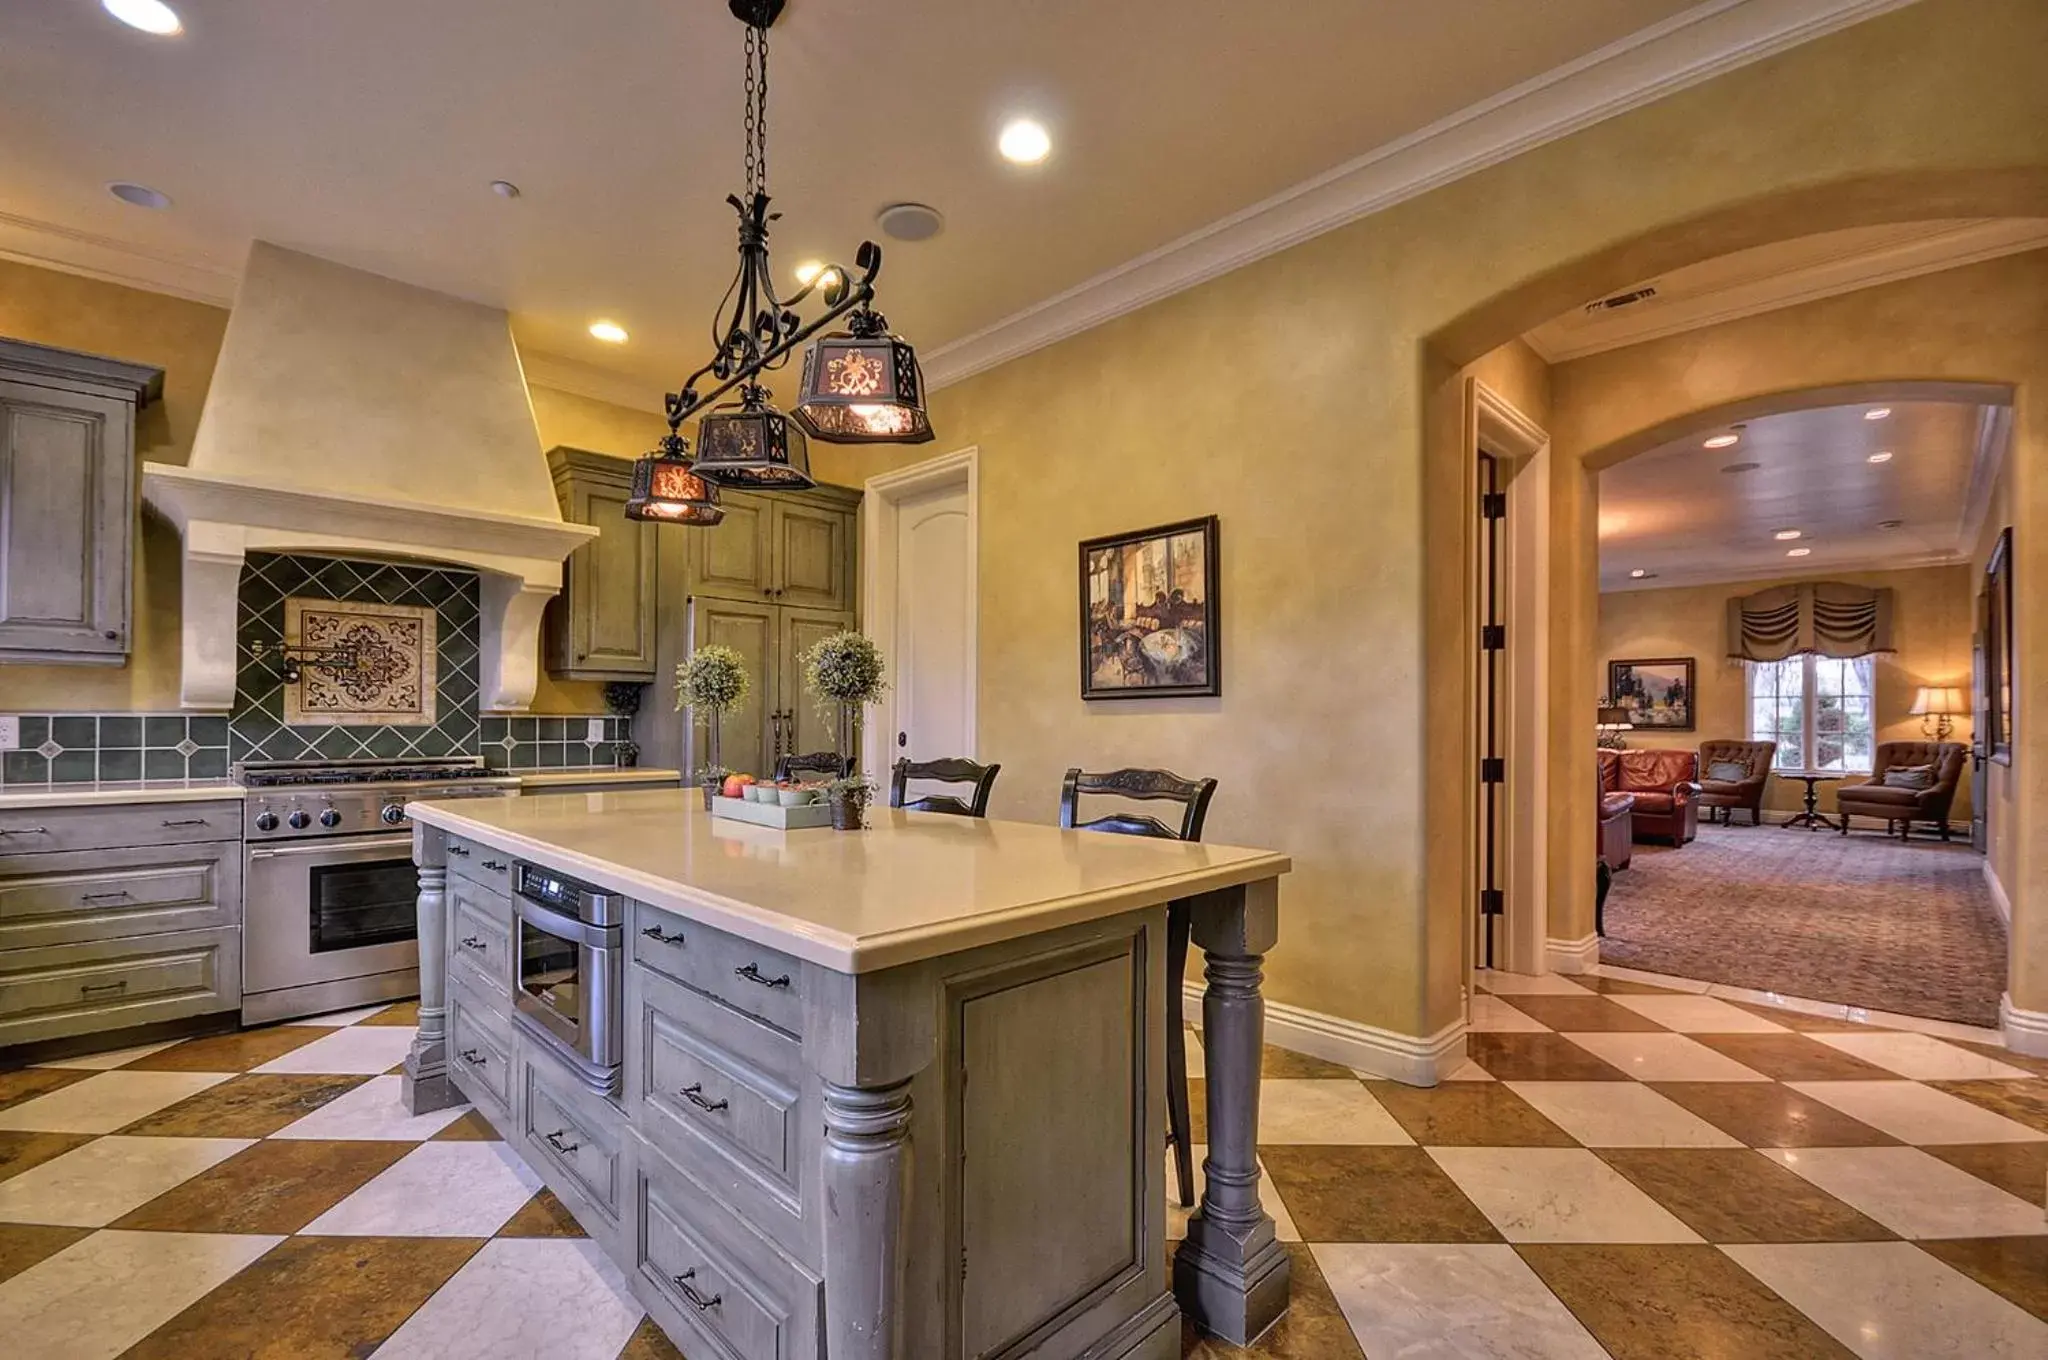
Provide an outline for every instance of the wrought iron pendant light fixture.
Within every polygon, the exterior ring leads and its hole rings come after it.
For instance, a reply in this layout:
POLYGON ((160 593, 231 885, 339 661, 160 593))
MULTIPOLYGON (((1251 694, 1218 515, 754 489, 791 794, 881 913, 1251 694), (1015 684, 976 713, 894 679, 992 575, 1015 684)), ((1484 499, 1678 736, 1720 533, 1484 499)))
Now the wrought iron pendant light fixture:
MULTIPOLYGON (((831 264, 787 299, 776 293, 767 243, 772 214, 767 186, 768 31, 784 8, 784 0, 728 0, 729 9, 746 27, 745 193, 727 198, 738 215, 739 269, 712 324, 714 355, 664 401, 671 434, 661 449, 636 463, 636 494, 645 468, 652 489, 657 466, 680 467, 700 483, 768 490, 794 490, 812 487, 806 434, 829 443, 921 442, 932 438, 915 351, 871 308, 883 256, 875 242, 863 242, 856 256, 857 272, 831 264), (801 401, 791 417, 774 406, 762 375, 785 365, 793 351, 843 317, 846 330, 825 336, 806 353, 801 401), (680 431, 683 422, 730 392, 739 400, 715 406, 701 416, 695 464, 686 461, 680 431), (797 309, 815 294, 826 309, 807 323, 797 309)), ((662 515, 673 522, 712 523, 717 521, 662 515)))
POLYGON ((657 449, 635 461, 630 495, 623 512, 628 519, 709 527, 719 524, 725 518, 716 487, 695 474, 688 452, 688 442, 673 431, 662 439, 657 449))

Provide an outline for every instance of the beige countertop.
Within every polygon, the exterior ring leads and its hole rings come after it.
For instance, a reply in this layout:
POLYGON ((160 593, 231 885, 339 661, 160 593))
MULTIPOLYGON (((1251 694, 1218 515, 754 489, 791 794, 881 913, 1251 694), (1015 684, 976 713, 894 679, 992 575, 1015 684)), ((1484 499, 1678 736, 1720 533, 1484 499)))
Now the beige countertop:
POLYGON ((1273 851, 1061 830, 1044 825, 870 809, 870 829, 857 833, 820 828, 788 832, 710 817, 694 788, 408 804, 411 818, 638 898, 837 971, 867 972, 1282 874, 1291 868, 1288 857, 1273 851))
POLYGON ((20 809, 237 799, 244 797, 244 787, 229 779, 201 780, 139 781, 13 785, 0 787, 0 809, 20 809))
POLYGON ((543 789, 560 785, 613 784, 628 786, 639 784, 680 784, 682 771, 674 769, 631 767, 549 767, 545 768, 526 768, 491 772, 512 774, 519 778, 522 789, 543 789))

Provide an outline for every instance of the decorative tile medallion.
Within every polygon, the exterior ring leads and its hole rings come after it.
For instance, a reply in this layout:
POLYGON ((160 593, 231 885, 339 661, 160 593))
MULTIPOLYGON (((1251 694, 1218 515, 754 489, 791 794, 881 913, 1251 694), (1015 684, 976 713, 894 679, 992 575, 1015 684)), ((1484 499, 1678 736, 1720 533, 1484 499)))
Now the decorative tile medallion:
POLYGON ((285 686, 285 715, 287 724, 320 723, 347 726, 431 726, 435 720, 436 613, 431 607, 290 597, 285 600, 285 643, 316 654, 302 663, 299 683, 285 686))

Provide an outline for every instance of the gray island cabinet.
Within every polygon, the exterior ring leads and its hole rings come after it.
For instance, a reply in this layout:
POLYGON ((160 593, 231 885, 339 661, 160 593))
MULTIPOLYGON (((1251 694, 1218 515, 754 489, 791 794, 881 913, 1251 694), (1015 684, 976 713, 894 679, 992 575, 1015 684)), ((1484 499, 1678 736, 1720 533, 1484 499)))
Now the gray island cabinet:
POLYGON ((652 1317, 688 1355, 752 1360, 966 1360, 971 1357, 1178 1357, 1181 1317, 1239 1343, 1266 1329, 1288 1306, 1288 1259, 1258 1198, 1255 1137, 1262 1031, 1261 960, 1277 934, 1277 884, 1290 863, 1276 852, 1071 832, 1036 825, 876 810, 866 832, 780 831, 708 817, 693 789, 412 804, 420 883, 421 1011, 404 1087, 414 1113, 471 1100, 619 1265, 652 1317), (1206 953, 1207 1187, 1168 1280, 1164 1028, 1179 999, 1164 970, 1166 903, 1192 901, 1195 943, 1206 953), (569 984, 537 960, 575 932, 546 902, 561 885, 609 927, 578 944, 583 971, 569 984), (601 1033, 572 1048, 530 1013, 539 1002, 620 1027, 617 1080, 606 1086, 601 1033))

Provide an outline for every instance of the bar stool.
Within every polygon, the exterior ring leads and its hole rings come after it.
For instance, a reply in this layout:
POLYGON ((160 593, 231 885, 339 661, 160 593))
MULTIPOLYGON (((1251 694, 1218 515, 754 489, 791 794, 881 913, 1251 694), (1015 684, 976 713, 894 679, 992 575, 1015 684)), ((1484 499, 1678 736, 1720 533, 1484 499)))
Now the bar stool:
POLYGON ((943 813, 980 818, 984 816, 1000 764, 983 765, 963 758, 944 758, 923 762, 914 762, 902 757, 893 764, 888 806, 905 810, 943 813), (973 789, 966 801, 951 794, 927 794, 906 802, 906 784, 911 779, 950 784, 973 784, 973 789))

